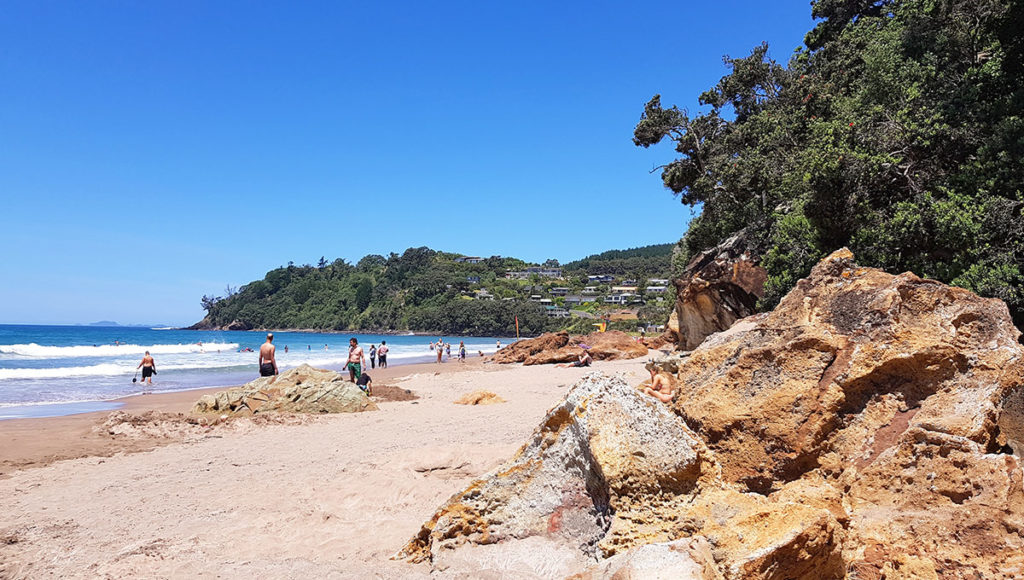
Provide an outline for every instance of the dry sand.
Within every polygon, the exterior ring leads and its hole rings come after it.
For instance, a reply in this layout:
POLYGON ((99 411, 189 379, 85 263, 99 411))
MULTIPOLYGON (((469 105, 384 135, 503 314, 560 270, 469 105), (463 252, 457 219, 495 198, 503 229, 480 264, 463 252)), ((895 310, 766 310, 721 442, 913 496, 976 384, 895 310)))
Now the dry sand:
MULTIPOLYGON (((419 395, 417 400, 382 402, 377 412, 269 421, 236 420, 212 426, 190 424, 149 413, 154 421, 118 425, 116 437, 97 430, 109 414, 0 422, 0 534, 0 578, 127 578, 412 578, 430 575, 431 566, 390 560, 443 501, 510 457, 573 383, 591 370, 474 364, 415 365, 398 367, 374 374, 375 383, 395 385, 419 395), (456 398, 477 390, 491 391, 508 402, 492 405, 455 405, 456 398)), ((152 410, 168 413, 186 412, 202 391, 131 398, 126 407, 134 416, 152 410)), ((553 567, 510 557, 488 574, 497 577, 537 577, 553 567)), ((642 358, 631 361, 596 362, 594 368, 611 373, 623 372, 633 385, 647 377, 642 358)), ((440 575, 447 577, 480 577, 486 570, 450 568, 440 575)))

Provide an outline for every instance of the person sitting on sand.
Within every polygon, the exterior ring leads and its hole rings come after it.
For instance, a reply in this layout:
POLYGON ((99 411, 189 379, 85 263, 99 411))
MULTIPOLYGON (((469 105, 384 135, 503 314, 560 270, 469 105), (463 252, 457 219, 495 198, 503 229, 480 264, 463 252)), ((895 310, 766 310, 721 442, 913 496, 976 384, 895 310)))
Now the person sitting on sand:
POLYGON ((278 368, 276 362, 276 347, 272 344, 273 338, 273 333, 267 333, 266 341, 261 347, 259 353, 259 368, 261 376, 272 376, 278 374, 278 368))
POLYGON ((356 384, 360 389, 364 391, 367 396, 372 396, 372 380, 369 374, 364 372, 359 378, 356 382, 356 384))
POLYGON ((643 392, 648 395, 652 396, 664 403, 670 403, 673 397, 674 391, 671 378, 666 374, 660 373, 653 365, 649 370, 651 374, 651 385, 643 388, 643 392))
POLYGON ((154 358, 151 356, 149 351, 147 350, 142 360, 137 367, 138 370, 141 366, 142 372, 142 382, 152 386, 152 375, 156 373, 154 358))
POLYGON ((567 363, 556 365, 556 367, 564 368, 575 367, 589 367, 593 360, 588 351, 583 350, 579 356, 577 361, 572 363, 567 363))
POLYGON ((346 367, 349 370, 351 382, 356 382, 360 377, 362 373, 362 369, 365 365, 365 356, 362 348, 358 344, 358 340, 353 337, 350 341, 348 360, 346 367))

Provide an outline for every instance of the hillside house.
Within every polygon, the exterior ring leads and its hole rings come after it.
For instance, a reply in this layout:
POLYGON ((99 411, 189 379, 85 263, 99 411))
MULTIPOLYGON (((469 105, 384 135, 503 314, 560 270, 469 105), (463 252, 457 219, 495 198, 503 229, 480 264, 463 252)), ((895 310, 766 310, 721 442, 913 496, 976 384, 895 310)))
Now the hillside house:
POLYGON ((461 256, 454 259, 454 263, 463 263, 476 264, 484 261, 484 258, 473 256, 461 256))
POLYGON ((577 306, 585 303, 589 303, 598 301, 599 297, 595 295, 567 295, 564 300, 565 306, 577 306))

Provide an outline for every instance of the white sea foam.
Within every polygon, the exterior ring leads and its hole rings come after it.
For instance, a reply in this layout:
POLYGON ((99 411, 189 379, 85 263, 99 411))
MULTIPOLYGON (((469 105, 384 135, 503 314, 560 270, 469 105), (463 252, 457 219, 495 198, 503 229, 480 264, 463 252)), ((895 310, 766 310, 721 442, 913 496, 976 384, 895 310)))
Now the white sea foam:
POLYGON ((142 355, 147 350, 153 354, 178 354, 212 352, 219 350, 234 350, 239 348, 239 343, 205 343, 201 346, 197 344, 156 344, 147 346, 131 344, 114 345, 80 346, 45 346, 34 343, 22 344, 0 345, 0 354, 5 354, 37 358, 107 357, 129 355, 142 355))
MULTIPOLYGON (((135 364, 123 364, 105 363, 96 365, 71 367, 39 368, 0 368, 0 380, 23 379, 36 379, 78 377, 121 376, 132 375, 138 371, 135 364)), ((166 371, 203 369, 208 370, 224 369, 245 366, 245 362, 233 361, 222 361, 218 362, 201 364, 165 364, 157 366, 158 373, 166 371)))

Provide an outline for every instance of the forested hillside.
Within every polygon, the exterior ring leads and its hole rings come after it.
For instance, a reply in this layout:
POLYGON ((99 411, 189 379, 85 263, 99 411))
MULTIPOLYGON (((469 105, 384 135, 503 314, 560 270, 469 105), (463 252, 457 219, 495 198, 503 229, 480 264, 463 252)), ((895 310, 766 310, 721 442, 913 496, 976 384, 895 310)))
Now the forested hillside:
POLYGON ((725 60, 732 71, 699 97, 703 108, 694 113, 662 105, 658 94, 649 101, 634 134, 634 143, 647 148, 669 138, 679 157, 662 167, 662 181, 688 205, 703 208, 680 242, 684 254, 693 255, 743 230, 768 273, 767 295, 759 307, 769 309, 824 255, 848 245, 861 263, 899 273, 908 270, 1006 301, 1018 326, 1024 327, 1024 38, 1024 4, 1008 0, 815 0, 811 6, 818 25, 806 35, 805 45, 784 64, 768 57, 766 46, 755 47, 748 57, 725 60))
MULTIPOLYGON (((543 268, 514 258, 494 257, 468 260, 464 256, 422 248, 411 248, 400 254, 366 256, 353 266, 342 259, 329 262, 323 259, 316 265, 290 265, 272 270, 263 277, 236 290, 229 288, 224 296, 203 296, 202 304, 208 315, 194 328, 293 329, 438 332, 467 335, 513 335, 517 318, 524 335, 568 327, 590 330, 591 318, 613 309, 611 304, 605 309, 603 299, 612 292, 609 283, 589 287, 588 302, 571 305, 572 293, 580 294, 588 287, 587 270, 582 267, 560 270, 556 261, 548 261, 543 268)), ((640 323, 664 324, 673 300, 671 289, 658 289, 658 294, 645 301, 642 288, 647 278, 668 278, 668 257, 673 245, 665 244, 635 255, 630 252, 596 264, 596 273, 631 278, 642 287, 631 295, 633 304, 615 304, 633 306, 639 319, 629 326, 632 330, 640 323), (611 263, 616 265, 615 271, 600 270, 611 263)))
POLYGON ((568 272, 588 272, 646 278, 657 277, 669 271, 673 244, 661 244, 622 250, 612 250, 589 256, 585 258, 565 264, 564 269, 568 272))

